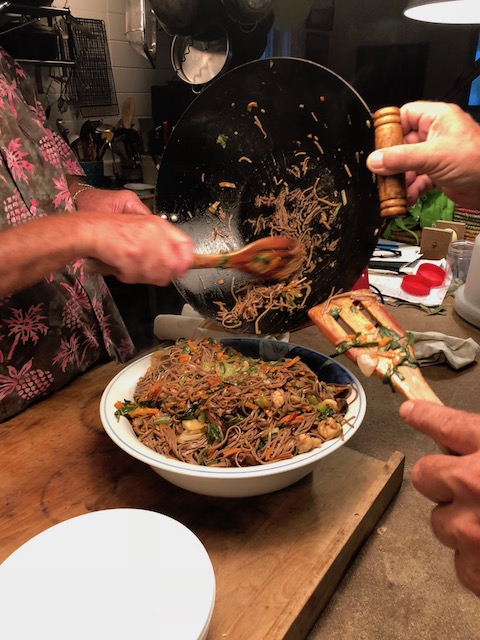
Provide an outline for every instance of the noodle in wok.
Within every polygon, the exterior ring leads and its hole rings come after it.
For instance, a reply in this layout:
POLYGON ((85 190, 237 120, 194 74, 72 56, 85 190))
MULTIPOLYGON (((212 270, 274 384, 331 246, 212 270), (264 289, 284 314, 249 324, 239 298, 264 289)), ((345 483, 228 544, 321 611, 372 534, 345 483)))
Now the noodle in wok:
MULTIPOLYGON (((234 291, 232 286, 232 293, 235 300, 234 306, 230 309, 223 301, 214 301, 220 307, 216 317, 226 329, 233 330, 242 326, 242 322, 254 322, 255 334, 261 334, 261 321, 271 311, 280 309, 287 313, 300 308, 304 308, 311 291, 311 282, 308 278, 316 266, 315 253, 319 250, 329 253, 334 251, 339 241, 327 237, 343 204, 326 198, 323 194, 325 188, 318 176, 308 188, 290 187, 285 181, 278 184, 278 194, 258 195, 255 200, 255 207, 264 211, 254 218, 246 220, 252 227, 254 238, 267 232, 271 235, 282 235, 294 238, 299 241, 305 251, 298 261, 298 269, 293 281, 270 284, 260 284, 252 281, 244 282, 234 291)), ((305 157, 300 166, 292 165, 288 170, 296 179, 307 175, 309 158, 305 157)))
POLYGON ((325 441, 342 436, 348 397, 352 392, 352 386, 329 385, 322 381, 297 357, 275 361, 267 361, 245 356, 234 349, 209 339, 179 340, 172 346, 160 349, 152 355, 150 367, 137 384, 132 399, 116 402, 116 415, 128 418, 137 437, 147 446, 158 453, 192 464, 225 467, 238 467, 264 464, 286 459, 321 446, 325 441))

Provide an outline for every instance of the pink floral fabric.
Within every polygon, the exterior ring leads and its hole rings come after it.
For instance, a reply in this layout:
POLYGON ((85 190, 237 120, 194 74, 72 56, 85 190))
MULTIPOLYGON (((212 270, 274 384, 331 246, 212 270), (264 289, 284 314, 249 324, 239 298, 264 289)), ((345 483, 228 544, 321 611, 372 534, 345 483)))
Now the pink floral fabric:
MULTIPOLYGON (((34 286, 0 300, 0 422, 21 411, 34 401, 56 390, 106 356, 122 361, 133 355, 134 347, 114 302, 102 278, 85 274, 83 259, 67 266, 64 271, 50 274, 34 286)), ((19 225, 35 217, 49 215, 54 211, 75 213, 65 174, 82 175, 82 170, 64 140, 46 126, 45 114, 33 91, 23 70, 0 47, 0 227, 19 225)))

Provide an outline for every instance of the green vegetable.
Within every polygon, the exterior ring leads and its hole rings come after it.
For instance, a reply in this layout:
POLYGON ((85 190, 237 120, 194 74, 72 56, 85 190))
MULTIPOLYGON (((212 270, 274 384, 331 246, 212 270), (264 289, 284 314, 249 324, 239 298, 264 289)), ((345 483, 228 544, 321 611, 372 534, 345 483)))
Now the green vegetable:
POLYGON ((121 416, 126 416, 133 411, 139 408, 146 407, 151 407, 153 402, 149 400, 147 401, 141 401, 137 403, 128 400, 124 400, 124 403, 122 407, 116 410, 114 414, 117 418, 121 416))
POLYGON ((335 415, 333 408, 327 405, 322 404, 318 404, 316 408, 322 416, 327 417, 331 417, 335 415))
POLYGON ((214 442, 220 442, 222 438, 220 430, 217 428, 215 424, 211 423, 209 423, 207 427, 207 437, 209 441, 209 442, 213 443, 214 442))
POLYGON ((195 401, 197 402, 192 402, 192 403, 188 409, 182 414, 178 417, 182 420, 186 420, 195 418, 195 414, 199 407, 200 403, 199 401, 195 401))
POLYGON ((383 235, 387 239, 392 239, 392 232, 399 231, 405 231, 412 235, 416 245, 420 244, 419 237, 415 231, 427 227, 431 227, 439 220, 453 221, 454 202, 449 199, 439 190, 432 190, 419 198, 415 204, 408 211, 408 215, 401 218, 397 218, 390 222, 383 235))
POLYGON ((269 397, 262 393, 255 400, 255 404, 257 404, 260 408, 265 409, 269 408, 271 405, 271 401, 269 397))
POLYGON ((223 148, 225 149, 226 147, 227 142, 229 138, 230 137, 225 134, 220 134, 217 136, 216 143, 218 144, 223 148))

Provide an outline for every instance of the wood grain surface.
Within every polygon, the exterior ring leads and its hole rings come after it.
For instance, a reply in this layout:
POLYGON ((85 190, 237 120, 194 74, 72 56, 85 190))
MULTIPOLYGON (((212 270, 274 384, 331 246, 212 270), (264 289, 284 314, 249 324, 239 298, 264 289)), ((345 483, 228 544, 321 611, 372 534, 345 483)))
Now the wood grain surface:
POLYGON ((344 447, 321 461, 314 473, 293 486, 270 495, 241 499, 222 499, 195 495, 171 485, 145 465, 131 458, 114 444, 103 430, 99 415, 99 401, 105 386, 122 366, 111 363, 95 368, 53 396, 38 403, 2 426, 0 450, 0 562, 36 534, 71 517, 97 510, 124 507, 148 509, 169 515, 189 527, 205 545, 214 567, 217 586, 215 609, 208 639, 213 640, 227 638, 237 640, 304 638, 327 602, 359 547, 369 534, 401 485, 404 460, 403 454, 395 453, 385 462, 344 447))

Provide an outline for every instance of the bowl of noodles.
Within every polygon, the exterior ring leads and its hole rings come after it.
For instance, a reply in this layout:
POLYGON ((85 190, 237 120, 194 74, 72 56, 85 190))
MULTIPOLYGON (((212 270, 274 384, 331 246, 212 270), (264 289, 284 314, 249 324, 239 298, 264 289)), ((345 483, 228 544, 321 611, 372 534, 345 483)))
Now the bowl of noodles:
POLYGON ((103 426, 110 438, 125 452, 148 465, 164 479, 179 487, 200 494, 221 497, 243 497, 266 494, 286 487, 305 477, 354 435, 362 423, 366 409, 365 393, 358 379, 339 362, 318 352, 295 344, 266 339, 246 338, 224 338, 216 341, 210 339, 180 340, 130 363, 108 384, 101 398, 100 415, 103 426))

